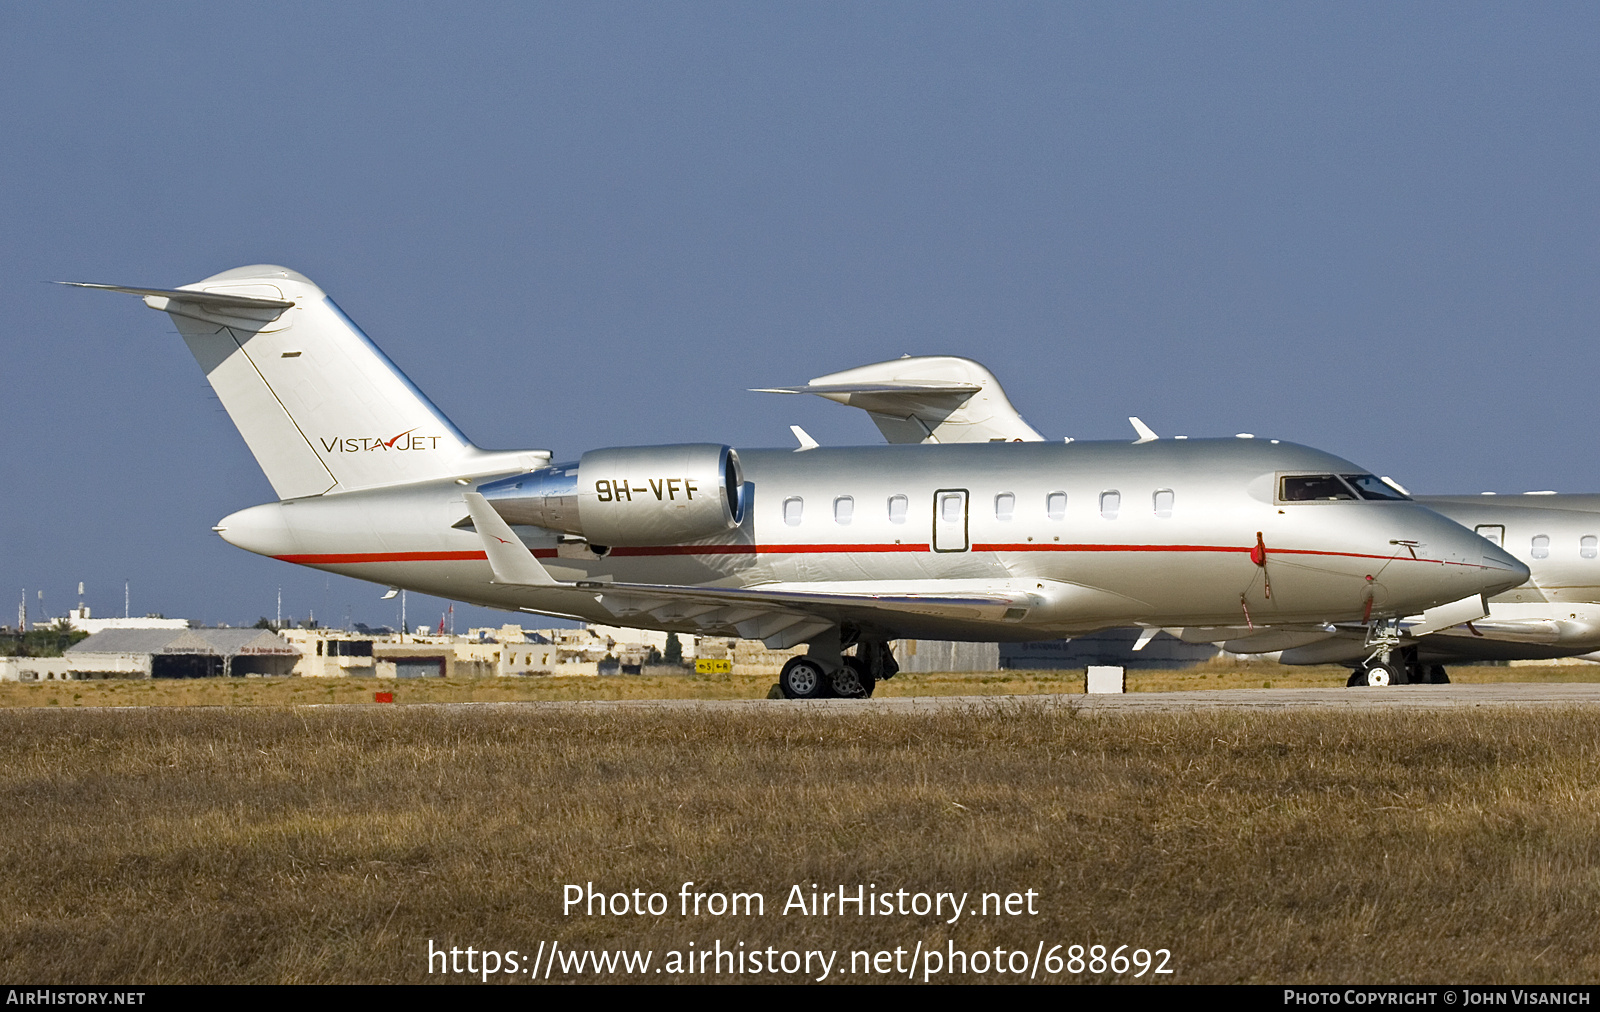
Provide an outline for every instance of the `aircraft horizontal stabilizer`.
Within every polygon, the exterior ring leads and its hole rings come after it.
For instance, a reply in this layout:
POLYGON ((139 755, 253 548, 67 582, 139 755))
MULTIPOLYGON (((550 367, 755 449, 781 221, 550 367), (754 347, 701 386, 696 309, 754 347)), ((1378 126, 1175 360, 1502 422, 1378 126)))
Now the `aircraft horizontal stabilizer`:
POLYGON ((904 381, 888 383, 841 383, 833 384, 813 383, 802 386, 761 388, 752 388, 752 392, 763 392, 785 394, 813 394, 821 396, 859 394, 971 394, 983 389, 979 384, 904 381))
POLYGON ((131 294, 149 298, 163 298, 221 308, 261 308, 284 309, 291 308, 295 305, 294 301, 179 289, 157 289, 75 282, 56 282, 68 286, 131 294))
POLYGON ((480 493, 466 492, 464 498, 475 528, 483 543, 496 583, 520 586, 552 586, 557 583, 480 493))

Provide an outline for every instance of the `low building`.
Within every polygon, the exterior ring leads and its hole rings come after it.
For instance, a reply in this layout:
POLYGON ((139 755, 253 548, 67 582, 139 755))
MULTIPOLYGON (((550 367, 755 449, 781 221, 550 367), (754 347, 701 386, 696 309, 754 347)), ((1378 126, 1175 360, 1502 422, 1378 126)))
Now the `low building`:
POLYGON ((71 659, 64 657, 34 657, 0 656, 0 681, 33 682, 63 680, 71 680, 74 676, 71 659))
POLYGON ((990 643, 904 639, 892 643, 893 653, 901 671, 916 673, 995 671, 1000 669, 1000 644, 990 643))
POLYGON ((301 651, 292 674, 303 677, 375 676, 377 672, 374 651, 376 637, 343 630, 313 629, 284 629, 279 632, 280 636, 301 651))
MULTIPOLYGON (((497 628, 472 629, 467 635, 433 634, 364 633, 325 629, 288 629, 281 634, 302 651, 294 673, 305 677, 450 678, 538 675, 596 675, 606 648, 591 637, 577 644, 554 644, 546 631, 530 631, 514 625, 497 628)), ((559 630, 581 635, 583 630, 559 630)))
POLYGON ((92 634, 115 629, 186 629, 191 627, 191 621, 184 619, 170 619, 157 615, 147 615, 143 617, 99 618, 91 618, 89 607, 82 606, 68 610, 65 620, 72 628, 92 634))
POLYGON ((290 676, 301 651, 272 631, 253 629, 113 629, 96 633, 67 649, 64 657, 74 678, 182 678, 234 676, 290 676))

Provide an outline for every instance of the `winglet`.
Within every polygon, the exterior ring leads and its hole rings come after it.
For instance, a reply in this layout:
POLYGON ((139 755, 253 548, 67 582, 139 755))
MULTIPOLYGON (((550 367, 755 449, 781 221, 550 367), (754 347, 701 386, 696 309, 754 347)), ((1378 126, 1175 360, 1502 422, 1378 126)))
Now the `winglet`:
POLYGON ((1158 440, 1158 435, 1137 416, 1129 416, 1128 420, 1135 430, 1139 437, 1134 443, 1136 445, 1158 440))
POLYGON ((481 493, 467 492, 464 497, 475 528, 484 544, 495 582, 499 584, 519 586, 555 586, 555 581, 487 501, 481 493))

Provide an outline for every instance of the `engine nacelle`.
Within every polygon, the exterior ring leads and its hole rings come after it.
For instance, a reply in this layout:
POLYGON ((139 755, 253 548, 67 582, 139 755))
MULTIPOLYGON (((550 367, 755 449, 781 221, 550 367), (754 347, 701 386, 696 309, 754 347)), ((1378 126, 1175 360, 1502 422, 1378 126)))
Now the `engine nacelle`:
POLYGON ((608 448, 586 452, 578 463, 562 464, 482 485, 478 489, 507 523, 532 525, 585 538, 594 546, 646 546, 683 544, 737 529, 743 521, 743 473, 734 449, 709 443, 667 446, 608 448))

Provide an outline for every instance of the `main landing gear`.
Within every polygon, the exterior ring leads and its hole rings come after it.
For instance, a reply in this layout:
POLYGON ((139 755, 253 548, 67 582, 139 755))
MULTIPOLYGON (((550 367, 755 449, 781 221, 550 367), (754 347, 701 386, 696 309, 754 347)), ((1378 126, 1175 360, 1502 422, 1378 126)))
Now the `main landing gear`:
POLYGON ((893 677, 899 669, 886 641, 862 639, 856 642, 854 656, 843 656, 841 651, 833 653, 824 645, 821 650, 814 647, 805 655, 792 658, 782 668, 778 680, 779 688, 786 699, 870 698, 878 681, 893 677))
POLYGON ((1425 664, 1418 661, 1418 652, 1415 646, 1380 649, 1356 668, 1347 681, 1347 686, 1362 686, 1381 687, 1406 684, 1449 684, 1450 680, 1444 666, 1437 664, 1425 664))

